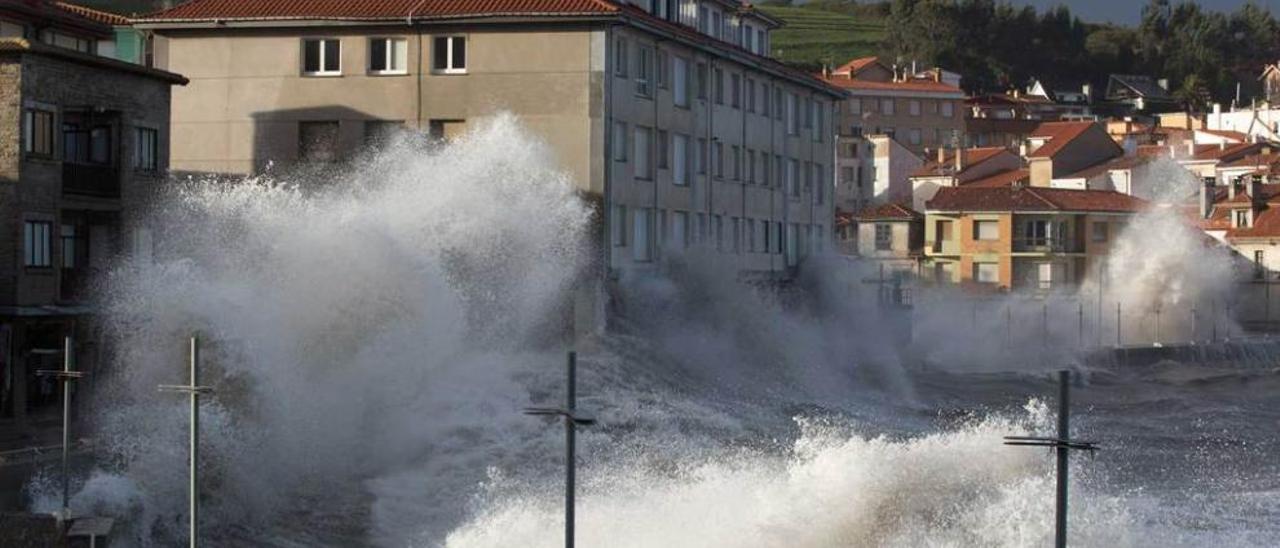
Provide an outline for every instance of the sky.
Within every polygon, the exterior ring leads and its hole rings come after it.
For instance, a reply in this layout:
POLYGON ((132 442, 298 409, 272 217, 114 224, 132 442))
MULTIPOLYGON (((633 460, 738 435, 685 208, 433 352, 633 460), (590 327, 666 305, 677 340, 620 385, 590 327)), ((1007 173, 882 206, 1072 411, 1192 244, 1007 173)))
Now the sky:
MULTIPOLYGON (((1139 21, 1141 8, 1146 4, 1144 0, 1012 0, 1014 4, 1035 6, 1040 9, 1061 4, 1067 5, 1075 15, 1086 21, 1093 22, 1112 22, 1120 24, 1135 24, 1139 21)), ((1247 2, 1244 0, 1197 0, 1202 7, 1218 11, 1233 11, 1247 2)), ((1273 14, 1280 16, 1280 0, 1254 0, 1258 5, 1269 8, 1273 14)))

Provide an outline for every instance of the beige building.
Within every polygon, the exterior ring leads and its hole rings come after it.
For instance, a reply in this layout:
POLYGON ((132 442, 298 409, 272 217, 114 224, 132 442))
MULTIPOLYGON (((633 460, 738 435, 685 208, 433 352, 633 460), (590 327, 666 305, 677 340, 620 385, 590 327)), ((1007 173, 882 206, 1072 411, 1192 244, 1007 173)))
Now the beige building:
POLYGON ((340 158, 389 126, 404 126, 447 139, 475 120, 508 110, 552 146, 558 160, 586 194, 602 199, 604 259, 610 271, 653 269, 684 248, 704 244, 749 277, 786 277, 805 256, 828 245, 833 223, 834 104, 841 90, 768 58, 770 32, 781 23, 742 3, 718 0, 619 3, 611 0, 550 0, 443 3, 408 1, 353 3, 271 0, 235 3, 195 0, 136 22, 140 28, 154 32, 156 65, 188 74, 193 83, 173 96, 174 169, 202 172, 250 174, 270 162, 329 161, 340 158))
POLYGON ((60 389, 53 379, 37 375, 37 369, 59 369, 63 359, 64 337, 73 336, 76 368, 93 372, 100 349, 91 320, 95 309, 89 292, 116 255, 145 240, 132 224, 135 215, 167 173, 170 88, 186 82, 181 76, 97 55, 97 41, 112 36, 111 27, 60 8, 53 1, 0 4, 0 90, 0 247, 0 425, 15 424, 26 445, 44 443, 26 430, 38 419, 56 417, 60 389))

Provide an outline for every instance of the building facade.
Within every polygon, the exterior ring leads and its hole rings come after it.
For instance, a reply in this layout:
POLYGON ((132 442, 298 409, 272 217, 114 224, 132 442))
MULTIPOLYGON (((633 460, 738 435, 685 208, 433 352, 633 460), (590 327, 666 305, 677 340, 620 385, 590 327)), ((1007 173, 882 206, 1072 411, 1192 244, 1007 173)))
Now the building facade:
POLYGON ((1142 200, 1111 191, 1072 190, 1009 186, 996 188, 950 187, 941 189, 928 203, 925 220, 924 252, 933 280, 938 283, 956 283, 985 290, 1025 290, 1043 292, 1075 288, 1104 262, 1112 240, 1121 233, 1128 220, 1147 206, 1142 200))
MULTIPOLYGON (((89 319, 93 311, 88 291, 116 253, 129 249, 134 239, 130 219, 165 176, 168 160, 170 86, 186 83, 183 77, 97 55, 91 48, 73 40, 32 41, 25 38, 0 38, 0 144, 6 152, 0 156, 0 418, 16 419, 21 427, 32 416, 40 416, 55 405, 60 391, 53 380, 35 375, 36 369, 56 369, 62 362, 63 337, 74 336, 77 368, 93 369, 97 351, 89 319)), ((8 34, 21 32, 26 36, 109 36, 109 28, 84 19, 65 25, 60 20, 0 10, 0 18, 8 34)))
POLYGON ((387 2, 337 8, 332 2, 280 0, 241 4, 196 0, 136 22, 154 35, 156 64, 188 75, 193 83, 174 94, 174 169, 248 175, 271 163, 283 165, 342 157, 362 145, 367 134, 399 126, 445 138, 464 131, 469 123, 507 110, 547 143, 583 193, 600 201, 602 212, 598 238, 608 272, 652 270, 684 248, 702 245, 714 250, 746 276, 785 278, 806 256, 828 245, 833 224, 834 105, 841 91, 768 58, 770 32, 780 24, 745 4, 717 0, 619 3, 608 0, 553 0, 440 3, 387 2))

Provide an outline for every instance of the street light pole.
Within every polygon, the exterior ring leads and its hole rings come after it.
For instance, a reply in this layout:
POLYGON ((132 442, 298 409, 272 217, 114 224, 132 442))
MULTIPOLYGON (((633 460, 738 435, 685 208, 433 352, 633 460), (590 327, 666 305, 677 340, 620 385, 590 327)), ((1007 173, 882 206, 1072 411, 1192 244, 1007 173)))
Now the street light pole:
POLYGON ((566 436, 566 473, 565 496, 565 548, 574 548, 575 527, 576 427, 594 425, 596 420, 576 414, 576 352, 570 351, 567 358, 567 380, 566 403, 564 408, 527 408, 523 411, 526 415, 559 417, 564 419, 566 436))
POLYGON ((160 391, 187 393, 190 397, 189 469, 189 547, 194 548, 198 547, 198 473, 199 403, 200 394, 213 392, 211 388, 200 386, 198 374, 199 354, 199 338, 193 335, 190 339, 189 356, 189 372, 190 380, 188 385, 160 385, 160 391))
POLYGON ((70 392, 71 384, 84 376, 83 372, 74 371, 74 345, 72 336, 65 336, 64 341, 63 358, 63 368, 59 370, 37 370, 36 375, 41 376, 52 377, 62 384, 62 439, 61 450, 62 486, 61 511, 58 520, 65 520, 70 518, 69 502, 69 463, 71 396, 70 392))

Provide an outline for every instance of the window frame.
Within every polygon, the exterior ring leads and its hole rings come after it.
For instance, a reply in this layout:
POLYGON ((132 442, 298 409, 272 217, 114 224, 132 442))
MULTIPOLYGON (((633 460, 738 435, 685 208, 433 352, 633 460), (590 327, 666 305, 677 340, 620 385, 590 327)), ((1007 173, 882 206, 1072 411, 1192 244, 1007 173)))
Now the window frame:
POLYGON ((366 40, 367 54, 366 58, 367 66, 367 73, 371 75, 380 76, 391 76, 408 75, 409 47, 408 38, 401 36, 371 36, 366 40), (392 44, 399 42, 404 43, 404 50, 405 54, 402 68, 396 69, 385 69, 379 70, 373 68, 373 43, 376 41, 384 41, 388 44, 384 53, 386 66, 392 66, 395 56, 395 50, 392 44))
POLYGON ((339 77, 343 75, 342 59, 343 53, 342 39, 338 37, 303 37, 301 41, 301 54, 300 63, 301 75, 305 77, 339 77), (312 42, 319 43, 318 52, 319 58, 317 59, 319 71, 307 71, 307 45, 312 42), (325 42, 336 42, 338 46, 337 59, 337 68, 333 70, 326 70, 326 62, 327 58, 325 42))
POLYGON ((133 168, 137 171, 148 173, 154 173, 159 171, 159 129, 143 126, 134 126, 134 157, 133 168), (147 147, 143 146, 147 142, 146 136, 151 136, 150 149, 150 161, 148 162, 144 152, 147 147))
POLYGON ((973 222, 973 232, 972 237, 974 241, 998 241, 1000 238, 1000 234, 999 221, 994 219, 975 219, 973 222), (993 237, 983 237, 981 227, 986 225, 988 223, 995 227, 995 233, 993 237))
POLYGON ((61 134, 61 129, 58 123, 58 117, 56 109, 33 106, 27 106, 23 108, 22 149, 24 156, 48 159, 56 158, 58 153, 57 135, 61 134), (38 150, 35 146, 36 131, 35 126, 37 115, 48 115, 49 129, 45 132, 48 151, 38 150))
POLYGON ((52 235, 53 221, 45 219, 23 219, 23 267, 30 269, 52 269, 53 265, 52 254, 52 235), (33 230, 38 226, 43 228, 43 239, 39 238, 39 231, 33 230), (37 243, 42 243, 44 249, 40 250, 32 246, 37 243))
POLYGON ((431 46, 432 50, 431 54, 431 73, 437 75, 459 75, 468 73, 469 41, 469 34, 438 34, 432 35, 431 46), (448 46, 445 56, 447 66, 443 68, 437 67, 436 62, 436 54, 437 42, 442 39, 445 40, 448 46), (461 39, 463 43, 463 56, 461 68, 453 66, 454 58, 454 44, 457 39, 461 39))

